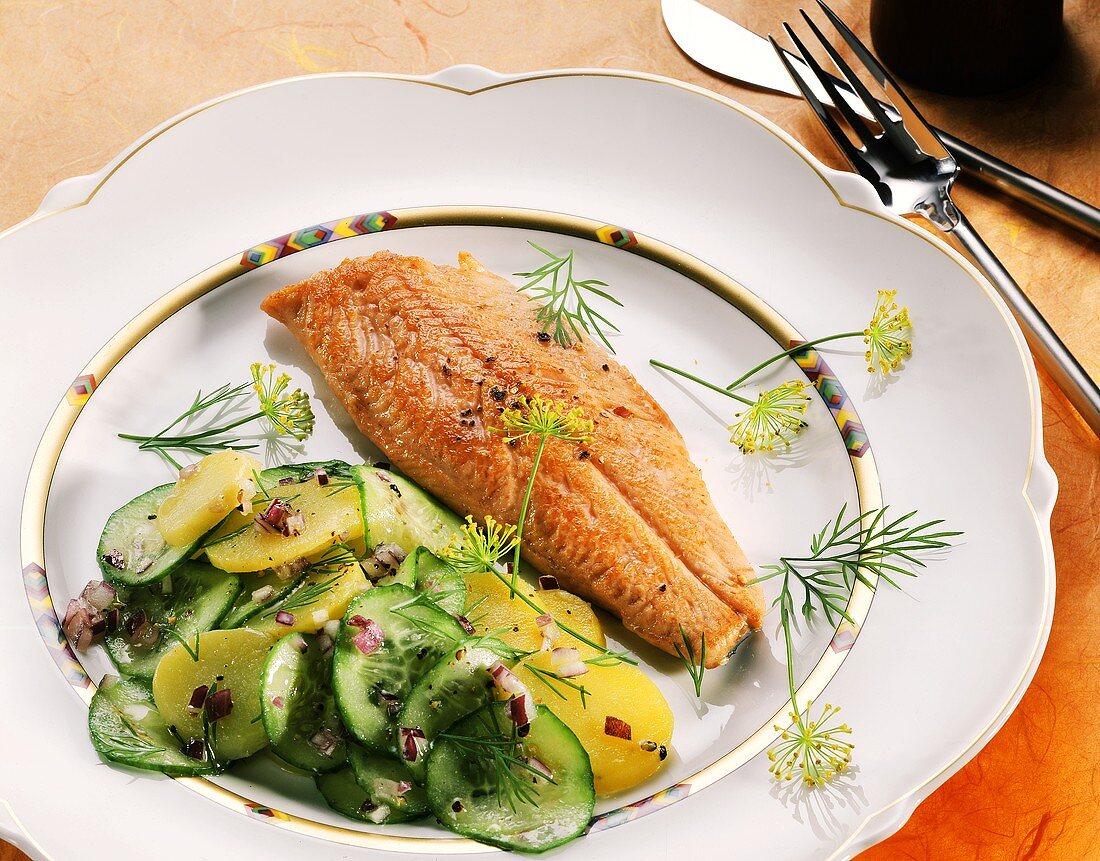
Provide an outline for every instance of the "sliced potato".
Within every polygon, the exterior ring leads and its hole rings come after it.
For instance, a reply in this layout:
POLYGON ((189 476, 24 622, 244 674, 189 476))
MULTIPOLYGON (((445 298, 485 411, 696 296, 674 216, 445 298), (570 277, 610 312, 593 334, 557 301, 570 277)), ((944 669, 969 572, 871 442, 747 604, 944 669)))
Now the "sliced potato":
POLYGON ((175 727, 184 740, 203 737, 202 712, 194 713, 188 707, 194 691, 202 685, 231 692, 232 708, 229 714, 213 723, 210 741, 218 760, 243 759, 268 745, 268 739, 262 723, 257 717, 261 714, 260 693, 261 674, 273 639, 262 633, 246 629, 209 631, 198 636, 198 661, 181 644, 169 652, 159 662, 152 684, 154 700, 166 723, 175 727))
MULTIPOLYGON (((512 647, 525 651, 536 651, 542 646, 543 635, 535 620, 539 613, 518 598, 511 598, 509 587, 491 572, 467 575, 467 614, 477 633, 498 632, 497 636, 512 647)), ((582 599, 564 590, 534 590, 521 578, 517 588, 557 621, 563 623, 602 647, 606 642, 600 623, 590 605, 582 599)), ((594 653, 593 649, 562 630, 561 635, 554 643, 554 647, 577 647, 586 658, 594 653)))
MULTIPOLYGON (((370 585, 361 568, 353 563, 336 572, 310 572, 295 589, 282 600, 249 619, 245 624, 246 628, 262 632, 274 638, 279 638, 293 632, 313 633, 329 621, 343 618, 352 599, 370 585), (278 621, 280 609, 294 617, 290 624, 284 624, 278 621)), ((284 615, 283 622, 289 621, 284 615)))
MULTIPOLYGON (((587 692, 585 708, 577 691, 557 682, 547 682, 527 668, 528 663, 553 673, 550 653, 544 652, 532 656, 514 670, 540 704, 544 704, 573 731, 589 755, 597 794, 608 795, 635 786, 653 775, 661 766, 668 752, 673 730, 673 717, 670 707, 658 688, 638 667, 622 664, 604 667, 590 665, 587 673, 573 677, 569 681, 583 686, 587 692), (629 727, 630 739, 607 734, 609 715, 629 727), (554 684, 562 696, 551 690, 550 683, 554 684)), ((612 728, 625 735, 624 725, 613 723, 612 728)))
MULTIPOLYGON (((300 534, 289 536, 260 530, 253 526, 255 514, 232 513, 206 543, 207 555, 213 565, 231 573, 241 573, 279 567, 303 558, 315 557, 337 542, 361 542, 364 529, 360 511, 358 490, 353 484, 345 487, 321 486, 314 478, 301 483, 268 488, 268 492, 284 501, 302 514, 304 521, 300 534)), ((262 494, 253 500, 254 511, 260 513, 269 502, 262 494)))
POLYGON ((251 474, 262 469, 262 464, 257 460, 239 451, 225 450, 206 456, 195 464, 182 470, 176 486, 161 503, 158 509, 156 522, 161 534, 170 546, 181 547, 191 544, 218 524, 236 507, 252 498, 255 491, 251 474))

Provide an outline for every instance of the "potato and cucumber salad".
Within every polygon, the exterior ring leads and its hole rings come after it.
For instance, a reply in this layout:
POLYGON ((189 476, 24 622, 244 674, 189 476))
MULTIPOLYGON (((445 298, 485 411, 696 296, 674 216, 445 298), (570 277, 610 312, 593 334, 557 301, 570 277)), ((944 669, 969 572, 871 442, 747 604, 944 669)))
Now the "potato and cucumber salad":
POLYGON ((173 775, 216 774, 240 759, 265 751, 312 776, 319 794, 336 812, 378 825, 432 815, 448 829, 495 846, 532 853, 555 847, 585 832, 597 797, 633 787, 657 771, 670 751, 672 712, 654 684, 621 653, 609 651, 599 621, 588 604, 543 575, 536 589, 499 567, 478 571, 450 562, 464 529, 461 519, 384 464, 354 466, 335 461, 268 468, 240 451, 221 451, 181 470, 178 481, 140 494, 109 517, 96 552, 102 576, 69 603, 63 628, 81 651, 101 642, 119 672, 104 679, 92 700, 88 724, 94 746, 105 760, 173 775))

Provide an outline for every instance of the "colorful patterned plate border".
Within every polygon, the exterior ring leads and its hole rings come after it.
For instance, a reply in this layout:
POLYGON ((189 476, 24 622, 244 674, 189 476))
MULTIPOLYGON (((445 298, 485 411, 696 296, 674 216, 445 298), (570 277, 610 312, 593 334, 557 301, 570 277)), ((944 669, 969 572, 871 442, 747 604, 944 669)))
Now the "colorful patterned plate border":
MULTIPOLYGON (((21 548, 24 582, 30 608, 43 641, 64 677, 87 703, 96 689, 61 631, 45 572, 45 516, 50 485, 62 448, 82 409, 90 402, 98 385, 131 349, 165 320, 202 296, 259 267, 291 255, 346 238, 390 230, 442 226, 482 226, 541 230, 598 242, 650 259, 696 282, 741 311, 786 350, 806 341, 780 314, 736 281, 679 249, 619 226, 572 215, 514 208, 446 206, 369 212, 301 229, 253 247, 204 271, 158 299, 120 330, 71 383, 49 423, 33 460, 23 505, 21 548)), ((334 826, 276 810, 243 797, 205 778, 176 778, 180 782, 223 805, 278 826, 349 845, 406 853, 463 854, 497 851, 464 838, 399 836, 334 826)), ((868 437, 843 386, 818 352, 811 349, 792 354, 831 412, 850 458, 861 513, 881 506, 881 491, 868 437)), ((588 833, 606 830, 653 813, 710 786, 768 748, 778 735, 773 725, 788 723, 789 701, 761 727, 726 754, 689 777, 650 796, 594 817, 588 833)), ((868 615, 875 590, 858 582, 846 608, 850 620, 840 626, 797 692, 802 702, 817 698, 848 656, 868 615)))

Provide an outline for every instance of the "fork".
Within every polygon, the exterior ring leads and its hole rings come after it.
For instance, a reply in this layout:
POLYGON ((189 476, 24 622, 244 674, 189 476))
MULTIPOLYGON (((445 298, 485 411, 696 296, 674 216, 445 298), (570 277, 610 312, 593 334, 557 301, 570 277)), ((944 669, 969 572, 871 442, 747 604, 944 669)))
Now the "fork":
POLYGON ((782 25, 800 57, 782 48, 772 36, 767 37, 800 91, 854 170, 872 184, 886 208, 898 215, 921 215, 942 233, 953 235, 1001 294, 1020 324, 1031 349, 1096 435, 1100 435, 1100 390, 951 199, 951 188, 960 170, 953 157, 896 82, 857 37, 822 0, 816 2, 864 68, 885 92, 897 115, 892 117, 803 9, 800 14, 833 63, 882 130, 878 134, 839 92, 835 79, 824 70, 786 21, 782 25), (830 98, 839 114, 861 142, 856 146, 815 93, 810 74, 830 98))

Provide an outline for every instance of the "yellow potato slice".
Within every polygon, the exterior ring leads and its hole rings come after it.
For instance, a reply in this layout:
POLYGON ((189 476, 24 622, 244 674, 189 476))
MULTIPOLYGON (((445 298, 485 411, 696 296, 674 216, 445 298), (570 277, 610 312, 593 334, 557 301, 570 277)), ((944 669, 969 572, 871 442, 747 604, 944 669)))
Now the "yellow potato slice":
MULTIPOLYGON (((490 571, 466 576, 468 613, 477 635, 496 631, 498 637, 512 647, 524 651, 535 651, 541 648, 543 636, 535 620, 540 613, 518 598, 511 598, 509 587, 490 571)), ((563 590, 534 590, 521 578, 518 582, 518 590, 559 621, 601 646, 605 645, 606 641, 599 621, 589 604, 578 597, 563 590)), ((594 654, 594 650, 563 631, 554 643, 554 647, 577 647, 585 658, 594 654)))
POLYGON ((310 573, 296 589, 288 595, 286 600, 264 611, 246 622, 247 628, 264 633, 276 639, 293 632, 313 633, 329 621, 343 618, 351 599, 370 586, 359 565, 348 565, 338 572, 310 573), (293 623, 288 625, 277 622, 277 612, 283 608, 294 617, 293 623))
POLYGON ((555 693, 544 680, 527 668, 529 663, 550 672, 554 671, 550 654, 544 652, 533 656, 516 668, 516 673, 539 703, 544 704, 573 731, 591 759, 596 794, 608 795, 633 787, 650 777, 661 767, 669 749, 673 728, 673 717, 670 707, 658 688, 639 668, 626 664, 603 667, 590 665, 587 673, 573 677, 569 681, 583 686, 587 692, 585 708, 576 691, 558 682, 552 682, 564 698, 555 693), (606 733, 608 715, 623 722, 630 728, 630 739, 615 737, 606 733))
MULTIPOLYGON (((354 485, 340 489, 321 485, 315 479, 306 482, 269 489, 271 493, 287 500, 291 507, 301 512, 305 521, 300 535, 290 537, 259 530, 252 526, 255 514, 232 514, 206 543, 207 557, 215 567, 233 573, 243 573, 269 568, 276 568, 303 558, 314 557, 341 540, 351 543, 363 539, 363 523, 360 511, 358 490, 354 485)), ((255 512, 260 512, 267 502, 262 495, 253 500, 255 512)))
POLYGON ((252 475, 264 467, 258 460, 240 452, 227 450, 208 455, 193 465, 182 470, 176 486, 163 501, 157 511, 157 526, 169 546, 182 547, 191 544, 215 526, 244 501, 250 500, 255 492, 252 475))
POLYGON ((262 722, 254 719, 260 714, 260 686, 261 672, 274 639, 265 634, 245 629, 211 631, 198 635, 198 661, 181 645, 177 645, 161 659, 154 676, 152 686, 155 703, 166 723, 174 726, 185 740, 203 737, 202 714, 191 714, 188 706, 195 689, 202 685, 231 690, 233 706, 231 712, 212 725, 211 744, 218 758, 224 760, 244 758, 267 746, 268 740, 262 722))

